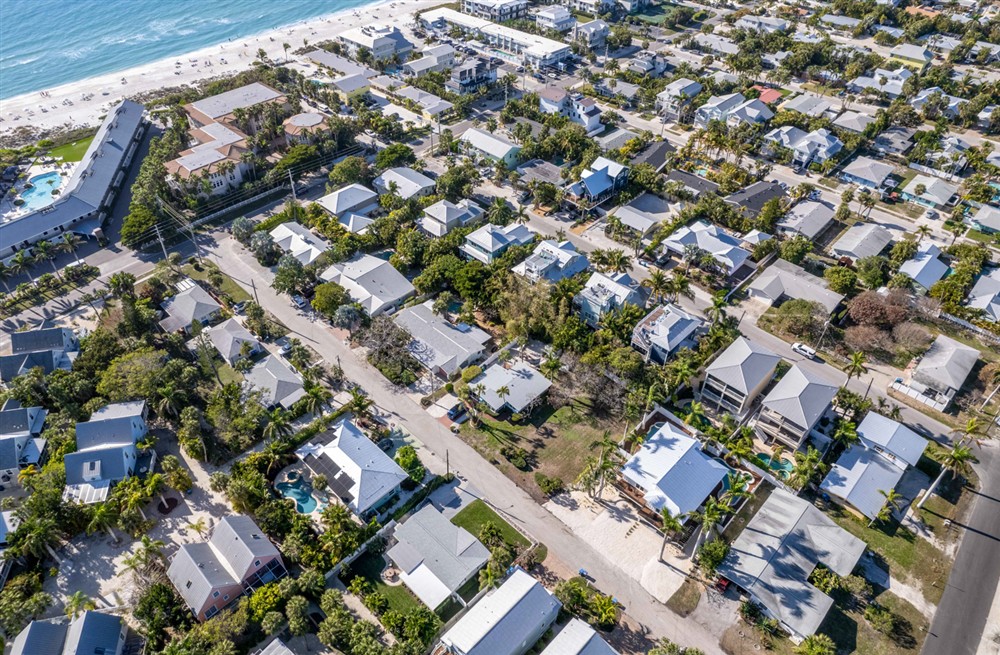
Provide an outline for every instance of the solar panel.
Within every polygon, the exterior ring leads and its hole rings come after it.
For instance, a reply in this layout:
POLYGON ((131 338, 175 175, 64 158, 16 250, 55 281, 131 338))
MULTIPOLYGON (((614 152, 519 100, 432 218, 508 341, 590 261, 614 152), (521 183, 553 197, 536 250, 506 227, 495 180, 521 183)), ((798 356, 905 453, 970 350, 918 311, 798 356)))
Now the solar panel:
POLYGON ((323 453, 319 456, 311 455, 307 457, 305 461, 315 474, 323 474, 327 479, 327 488, 347 505, 355 499, 351 491, 354 481, 327 455, 323 453))

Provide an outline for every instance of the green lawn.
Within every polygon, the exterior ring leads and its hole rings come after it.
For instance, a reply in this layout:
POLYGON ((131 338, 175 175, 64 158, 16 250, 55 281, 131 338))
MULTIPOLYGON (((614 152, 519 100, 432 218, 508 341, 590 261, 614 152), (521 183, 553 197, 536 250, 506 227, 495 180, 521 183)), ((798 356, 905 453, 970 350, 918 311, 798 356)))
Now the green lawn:
POLYGON ((374 555, 370 553, 366 553, 349 565, 349 577, 343 580, 347 585, 356 576, 362 576, 379 592, 387 599, 389 609, 395 609, 405 616, 423 605, 403 584, 391 586, 382 581, 380 574, 387 564, 382 555, 374 555))
MULTIPOLYGON (((243 302, 251 300, 251 296, 238 284, 228 276, 223 273, 223 281, 219 291, 231 298, 235 302, 243 302)), ((186 264, 181 269, 183 274, 208 285, 209 273, 216 267, 209 265, 201 265, 196 269, 194 265, 186 264)))
POLYGON ((228 364, 217 358, 216 363, 218 373, 223 385, 231 383, 242 384, 243 380, 243 376, 228 364))
POLYGON ((477 538, 480 533, 483 525, 491 521, 499 529, 504 541, 520 550, 530 545, 530 541, 514 528, 483 501, 477 499, 459 512, 451 519, 452 523, 467 530, 471 534, 477 538))
POLYGON ((52 149, 48 154, 54 158, 61 158, 63 162, 76 162, 81 161, 94 137, 92 136, 52 149))
POLYGON ((534 478, 536 472, 562 480, 567 485, 571 484, 584 468, 588 457, 592 455, 592 443, 600 440, 606 431, 613 435, 622 434, 623 426, 617 422, 594 416, 589 406, 584 401, 576 400, 556 410, 546 404, 535 410, 528 419, 517 424, 483 415, 478 427, 468 421, 461 426, 460 437, 541 502, 544 498, 534 478), (522 470, 514 467, 501 453, 502 448, 524 448, 528 465, 522 470))

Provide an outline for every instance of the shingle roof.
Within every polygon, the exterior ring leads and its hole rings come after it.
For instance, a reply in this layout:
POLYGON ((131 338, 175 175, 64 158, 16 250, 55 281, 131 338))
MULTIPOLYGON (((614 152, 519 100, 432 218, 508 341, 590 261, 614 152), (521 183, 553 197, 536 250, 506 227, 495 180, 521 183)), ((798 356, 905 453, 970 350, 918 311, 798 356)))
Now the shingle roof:
POLYGON ((49 328, 43 329, 14 332, 10 334, 12 354, 19 354, 52 350, 63 350, 66 344, 76 342, 72 330, 64 328, 49 328))
POLYGON ((949 389, 960 390, 979 358, 979 351, 944 335, 938 335, 913 371, 913 378, 926 385, 943 392, 949 389))
POLYGON ((347 212, 357 212, 371 205, 377 204, 378 194, 371 190, 359 184, 351 184, 318 199, 317 203, 332 214, 339 217, 347 212))
POLYGON ((244 383, 247 387, 259 390, 262 395, 262 402, 268 405, 279 405, 287 409, 291 407, 295 402, 306 395, 301 378, 293 369, 276 355, 268 355, 258 363, 244 375, 244 383))
POLYGON ((479 398, 495 411, 500 411, 506 403, 515 412, 521 412, 550 388, 551 382, 527 363, 519 362, 507 367, 497 362, 486 369, 482 375, 474 380, 472 386, 482 385, 484 389, 479 398), (510 393, 502 399, 497 391, 505 386, 510 393))
POLYGON ((690 436, 668 421, 655 433, 644 441, 637 452, 623 465, 621 474, 631 484, 645 491, 645 504, 657 512, 664 508, 668 509, 672 516, 679 517, 697 509, 730 471, 726 465, 702 452, 700 441, 690 436))
POLYGON ((977 309, 981 309, 987 319, 994 321, 1000 320, 1000 274, 997 269, 990 273, 984 273, 976 282, 969 295, 968 306, 977 309))
POLYGON ((879 225, 868 223, 858 223, 847 230, 830 248, 833 253, 839 256, 847 256, 855 260, 877 255, 892 241, 892 235, 887 229, 879 225))
POLYGON ((871 159, 867 157, 862 156, 857 158, 849 164, 843 170, 843 174, 852 176, 872 183, 876 186, 881 186, 887 177, 893 173, 894 167, 888 164, 871 159))
POLYGON ((939 257, 941 250, 934 244, 927 242, 918 249, 913 258, 903 263, 899 268, 899 272, 907 275, 923 288, 928 290, 948 272, 949 268, 939 257))
POLYGON ((904 472, 878 453, 855 444, 842 454, 819 486, 822 490, 844 500, 867 517, 873 520, 885 504, 886 498, 882 492, 887 493, 895 488, 904 472))
POLYGON ((373 185, 383 193, 387 193, 392 183, 396 185, 398 195, 404 199, 408 199, 435 187, 435 181, 425 175, 407 167, 395 167, 385 171, 373 181, 373 185))
POLYGON ((227 361, 232 362, 242 354, 243 343, 248 343, 254 348, 259 347, 259 341, 233 317, 205 331, 217 350, 227 361))
POLYGON ((799 365, 794 365, 762 401, 763 407, 775 412, 801 428, 811 429, 827 409, 835 396, 839 387, 826 381, 815 374, 799 365))
POLYGON ((750 290, 766 297, 775 303, 783 297, 812 301, 822 306, 828 314, 833 312, 843 300, 844 296, 830 290, 825 280, 807 272, 802 268, 782 259, 777 259, 749 286, 750 290))
POLYGON ((222 307, 212 296, 196 282, 187 280, 190 284, 173 296, 163 302, 162 308, 169 315, 159 323, 166 332, 173 332, 188 328, 196 321, 200 322, 207 319, 222 307))
POLYGON ((191 107, 211 118, 216 119, 232 113, 239 108, 248 108, 264 102, 271 101, 282 97, 281 93, 259 82, 255 82, 250 84, 191 103, 191 107))
POLYGON ((750 253, 741 247, 739 240, 727 234, 718 227, 703 220, 699 220, 691 224, 679 228, 663 242, 664 247, 678 254, 683 255, 688 245, 693 245, 707 252, 730 274, 740 268, 746 260, 750 258, 750 253))
POLYGON ((68 623, 59 619, 48 621, 32 621, 14 638, 11 655, 61 655, 68 630, 68 623))
POLYGON ((780 489, 776 489, 734 542, 718 573, 749 592, 785 625, 801 636, 815 634, 834 601, 807 581, 818 562, 822 563, 838 575, 846 576, 851 573, 866 548, 864 543, 841 528, 808 502, 780 489))
POLYGON ((368 314, 373 316, 411 296, 415 291, 412 284, 387 261, 367 254, 360 254, 349 260, 332 266, 321 274, 322 279, 340 284, 348 293, 353 300, 359 303, 368 314))
POLYGON ((706 368, 706 373, 726 382, 728 386, 747 394, 757 387, 762 381, 771 377, 781 358, 769 350, 741 336, 736 339, 727 349, 706 368))
POLYGON ((814 201, 805 201, 798 203, 787 212, 778 222, 778 227, 786 231, 794 232, 812 240, 821 234, 832 221, 835 211, 831 206, 825 203, 814 201))
POLYGON ((95 611, 85 611, 82 615, 70 623, 62 655, 93 655, 103 653, 112 654, 117 652, 122 630, 122 621, 120 617, 95 611))

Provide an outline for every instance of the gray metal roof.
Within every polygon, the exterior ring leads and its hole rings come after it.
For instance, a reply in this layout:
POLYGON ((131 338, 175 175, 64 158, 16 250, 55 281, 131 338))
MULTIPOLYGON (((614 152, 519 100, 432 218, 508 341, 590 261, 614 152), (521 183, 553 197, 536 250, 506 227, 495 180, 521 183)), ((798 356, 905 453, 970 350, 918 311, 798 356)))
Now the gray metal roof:
POLYGON ((886 498, 881 492, 888 492, 895 488, 904 473, 902 469, 894 465, 882 455, 859 444, 855 444, 841 455, 821 484, 821 489, 845 501, 870 519, 875 518, 885 504, 886 498))
POLYGON ((858 223, 847 230, 829 249, 837 256, 846 256, 856 260, 862 259, 866 257, 878 255, 892 240, 892 235, 887 229, 879 225, 863 223, 858 223))
POLYGON ((829 382, 799 365, 794 365, 782 378, 762 401, 763 407, 773 411, 802 428, 811 429, 829 407, 839 387, 829 382))
POLYGON ((777 259, 748 287, 753 292, 765 296, 773 302, 777 302, 783 297, 791 299, 801 299, 817 303, 825 309, 828 314, 832 313, 843 300, 844 296, 828 289, 826 280, 809 273, 802 268, 783 259, 777 259))
POLYGON ((295 402, 306 395, 303 383, 299 375, 287 364, 276 355, 268 355, 258 363, 244 375, 244 383, 246 387, 259 390, 262 395, 262 400, 267 406, 280 405, 288 410, 295 402))
POLYGON ((91 421, 125 417, 145 417, 146 408, 146 404, 144 400, 135 400, 116 403, 112 403, 104 406, 93 412, 90 417, 91 421))
POLYGON ((188 328, 196 321, 201 322, 208 319, 222 307, 204 288, 192 280, 190 285, 162 303, 162 308, 169 315, 159 323, 166 332, 173 332, 188 328))
POLYGON ((60 197, 49 206, 7 222, 0 222, 0 251, 9 246, 15 247, 24 242, 32 243, 42 238, 57 237, 64 228, 97 211, 106 195, 123 163, 129 144, 142 124, 144 106, 129 100, 124 100, 109 112, 80 163, 62 190, 60 197))
POLYGON ((834 602, 807 581, 818 563, 822 563, 838 575, 847 576, 852 572, 866 547, 863 542, 838 526, 829 518, 808 502, 780 489, 776 489, 731 546, 730 552, 718 570, 719 574, 731 580, 750 593, 786 626, 801 636, 814 634, 834 602))
POLYGON ((14 639, 11 655, 61 655, 63 646, 66 640, 68 625, 65 619, 48 621, 32 621, 14 639))
POLYGON ((72 330, 64 328, 49 328, 45 329, 32 330, 10 333, 12 354, 19 354, 52 350, 64 350, 68 344, 76 344, 76 339, 72 330))
POLYGON ((35 368, 41 368, 46 375, 59 367, 60 361, 64 359, 63 351, 48 350, 39 352, 16 354, 0 356, 0 381, 5 383, 35 368))
POLYGON ((453 524, 434 505, 427 505, 395 529, 394 536, 398 543, 388 553, 389 558, 406 573, 411 573, 420 566, 424 566, 444 585, 453 593, 488 561, 490 555, 489 550, 465 529, 453 524))
POLYGON ((787 212, 777 223, 778 228, 783 231, 790 231, 813 240, 832 222, 835 212, 833 207, 825 203, 814 201, 806 201, 798 203, 787 212))
POLYGON ((499 363, 493 364, 479 377, 474 380, 471 386, 483 385, 484 390, 479 398, 497 412, 507 404, 514 412, 521 412, 550 388, 551 382, 535 369, 526 363, 522 362, 506 367, 499 363), (497 391, 506 386, 509 394, 502 399, 497 391))
POLYGON ((253 562, 258 559, 274 557, 280 557, 279 551, 263 533, 250 517, 243 515, 231 515, 224 518, 217 524, 209 541, 210 545, 217 551, 233 573, 241 579, 254 569, 253 562))
POLYGON ((367 254, 360 254, 348 261, 335 264, 322 273, 321 278, 327 281, 332 281, 341 285, 354 301, 358 302, 369 315, 375 316, 415 293, 413 285, 387 261, 367 254))
POLYGON ((112 445, 104 447, 97 447, 87 450, 68 453, 64 456, 64 462, 66 473, 66 482, 68 486, 93 482, 91 472, 97 472, 97 480, 112 481, 119 481, 125 478, 128 472, 127 456, 134 464, 136 448, 130 443, 126 445, 112 445))
POLYGON ((922 383, 945 393, 950 389, 960 390, 979 358, 979 351, 944 335, 938 335, 913 371, 913 378, 922 383))
POLYGON ((297 655, 292 651, 279 639, 276 638, 265 647, 259 651, 258 651, 253 655, 297 655))
POLYGON ((209 543, 194 543, 181 545, 171 561, 167 575, 188 606, 196 611, 203 607, 214 589, 223 586, 240 583, 227 569, 209 543))
POLYGON ((484 354, 484 346, 490 339, 490 335, 477 327, 464 324, 455 325, 432 311, 428 303, 409 307, 399 312, 394 318, 395 322, 407 331, 413 339, 409 347, 410 352, 426 367, 430 369, 440 368, 449 376, 477 356, 484 354))
POLYGON ((103 654, 112 655, 118 651, 119 643, 124 641, 122 632, 125 628, 120 617, 95 611, 86 611, 70 624, 63 650, 61 655, 98 655, 103 654))
POLYGON ((618 655, 617 651, 610 646, 586 622, 574 617, 549 643, 540 655, 618 655))
POLYGON ((244 86, 191 103, 192 107, 208 117, 215 119, 225 116, 240 108, 247 108, 282 97, 281 93, 259 82, 255 82, 244 86))
POLYGON ((5 405, 4 409, 0 410, 0 436, 10 436, 31 434, 36 435, 41 432, 48 411, 40 407, 23 408, 25 407, 9 408, 5 405))
POLYGON ((707 367, 706 373, 725 382, 728 386, 747 394, 757 387, 762 381, 771 377, 781 358, 769 350, 741 336, 736 339, 726 350, 707 367))
POLYGON ((86 450, 100 446, 123 445, 136 443, 133 434, 133 417, 116 417, 102 420, 93 420, 86 422, 77 423, 75 428, 77 445, 77 450, 86 450))

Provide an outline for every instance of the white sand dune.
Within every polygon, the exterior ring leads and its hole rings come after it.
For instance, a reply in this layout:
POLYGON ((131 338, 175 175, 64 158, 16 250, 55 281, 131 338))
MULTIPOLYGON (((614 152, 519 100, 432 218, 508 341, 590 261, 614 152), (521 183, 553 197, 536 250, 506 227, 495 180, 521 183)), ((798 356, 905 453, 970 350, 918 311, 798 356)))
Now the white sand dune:
POLYGON ((132 97, 161 89, 196 84, 200 81, 245 70, 251 67, 259 49, 264 49, 272 60, 280 62, 284 60, 283 42, 290 45, 289 53, 303 47, 305 39, 311 44, 332 39, 345 30, 367 23, 397 24, 401 28, 413 23, 413 12, 440 4, 440 0, 389 0, 377 4, 354 8, 287 26, 251 37, 235 39, 213 46, 128 69, 58 86, 43 92, 33 92, 0 101, 0 145, 23 145, 25 139, 15 137, 13 133, 26 126, 36 133, 55 129, 95 125, 113 104, 126 97, 132 97))

